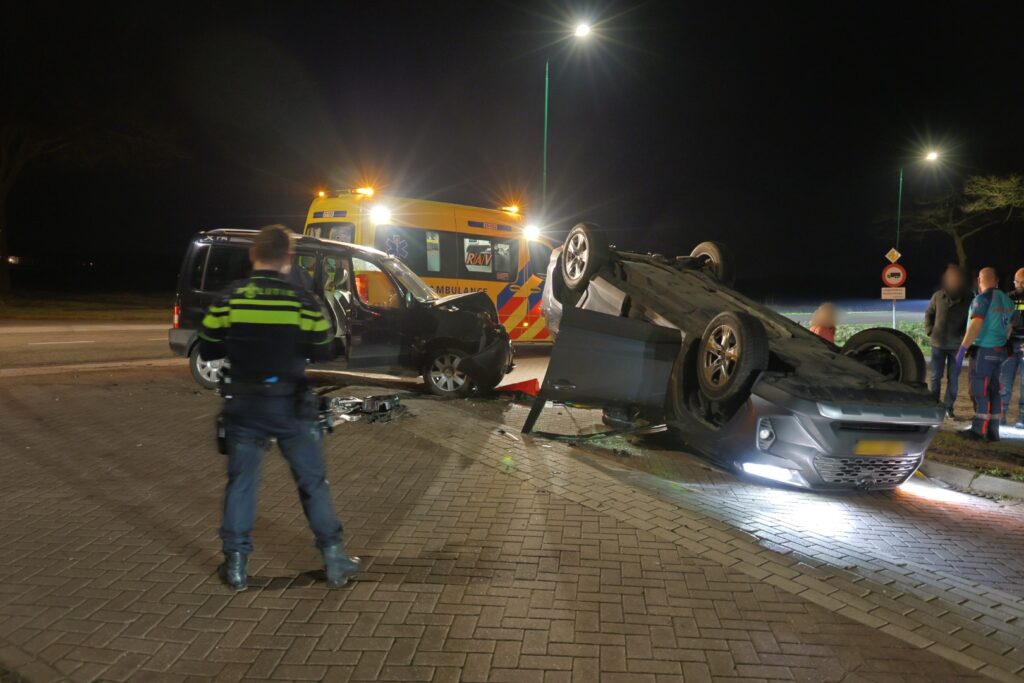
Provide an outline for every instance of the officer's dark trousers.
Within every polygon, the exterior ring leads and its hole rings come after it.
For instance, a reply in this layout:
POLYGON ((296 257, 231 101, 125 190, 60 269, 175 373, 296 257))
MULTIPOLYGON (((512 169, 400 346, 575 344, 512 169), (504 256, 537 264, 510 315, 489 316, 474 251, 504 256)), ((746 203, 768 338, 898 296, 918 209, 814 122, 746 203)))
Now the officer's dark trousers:
POLYGON ((251 533, 255 519, 262 457, 268 446, 270 437, 275 437, 294 478, 305 514, 316 540, 316 547, 322 548, 342 542, 342 527, 333 508, 320 441, 321 436, 313 420, 296 418, 296 400, 291 397, 243 397, 230 398, 225 407, 224 414, 228 445, 227 468, 228 480, 225 492, 223 520, 220 532, 224 552, 250 553, 252 549, 251 533))
POLYGON ((975 352, 970 364, 970 393, 975 405, 976 414, 972 424, 972 430, 984 436, 998 437, 1000 414, 1002 410, 1000 394, 1000 372, 1007 355, 1005 347, 989 348, 974 347, 975 352))

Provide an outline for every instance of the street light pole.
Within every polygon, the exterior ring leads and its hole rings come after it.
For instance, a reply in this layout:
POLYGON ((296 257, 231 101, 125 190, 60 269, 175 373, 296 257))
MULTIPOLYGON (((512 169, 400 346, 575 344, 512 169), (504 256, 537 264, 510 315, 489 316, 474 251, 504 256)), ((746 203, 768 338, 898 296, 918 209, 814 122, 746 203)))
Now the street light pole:
POLYGON ((896 238, 895 247, 898 252, 900 237, 901 211, 902 203, 903 175, 904 170, 901 165, 899 172, 898 189, 898 199, 896 223, 896 238))
POLYGON ((542 213, 546 211, 547 160, 548 133, 549 97, 549 79, 550 61, 546 59, 545 64, 544 95, 544 112, 543 135, 542 187, 542 213))
MULTIPOLYGON (((902 165, 899 170, 898 179, 898 197, 896 223, 896 231, 895 248, 898 253, 899 248, 902 206, 904 168, 902 165)), ((937 162, 939 158, 939 151, 932 149, 924 156, 924 160, 931 163, 937 162)), ((897 325, 896 316, 896 300, 892 300, 892 328, 896 329, 897 325)))
MULTIPOLYGON (((547 174, 548 168, 548 141, 549 119, 550 67, 550 58, 545 59, 544 97, 544 114, 543 137, 542 168, 542 215, 546 215, 547 206, 546 201, 547 174)), ((591 24, 581 23, 576 25, 573 34, 577 39, 586 38, 591 32, 591 24)))

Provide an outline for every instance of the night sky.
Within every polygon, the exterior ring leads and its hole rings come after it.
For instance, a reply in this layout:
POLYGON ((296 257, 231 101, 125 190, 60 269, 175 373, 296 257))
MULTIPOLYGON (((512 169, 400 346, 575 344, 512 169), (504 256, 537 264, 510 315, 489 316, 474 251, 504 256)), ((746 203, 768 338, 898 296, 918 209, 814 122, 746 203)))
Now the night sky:
MULTIPOLYGON (((43 128, 84 126, 142 130, 161 141, 160 151, 110 158, 102 152, 34 164, 16 183, 6 212, 13 250, 41 264, 23 271, 22 283, 99 288, 172 290, 178 261, 191 234, 206 227, 254 227, 279 220, 299 230, 312 193, 319 187, 351 187, 371 179, 389 193, 492 206, 517 196, 529 214, 539 210, 544 61, 551 59, 549 231, 564 230, 580 219, 600 223, 619 247, 670 254, 687 252, 701 240, 729 243, 738 258, 742 289, 759 299, 877 297, 882 255, 893 243, 898 169, 906 165, 906 203, 973 173, 1024 172, 1024 89, 1020 85, 1024 40, 1008 8, 963 2, 919 7, 894 3, 377 3, 309 2, 143 6, 89 5, 87 14, 58 13, 44 3, 15 3, 2 33, 7 117, 43 128), (595 33, 583 44, 569 37, 576 20, 593 21, 595 33), (916 160, 930 146, 942 150, 942 166, 928 169, 916 160), (100 264, 80 273, 77 262, 100 264)), ((901 242, 913 296, 927 296, 954 249, 946 237, 901 242)), ((1016 223, 970 242, 972 265, 995 264, 1005 275, 1024 262, 1022 226, 1016 223)))

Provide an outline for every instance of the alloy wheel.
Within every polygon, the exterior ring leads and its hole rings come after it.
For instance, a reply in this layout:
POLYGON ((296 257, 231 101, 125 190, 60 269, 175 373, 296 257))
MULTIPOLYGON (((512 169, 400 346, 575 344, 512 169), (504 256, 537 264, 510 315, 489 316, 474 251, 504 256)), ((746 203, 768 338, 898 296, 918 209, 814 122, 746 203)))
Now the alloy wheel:
POLYGON ((729 383, 734 373, 740 357, 740 349, 737 331, 728 325, 722 324, 715 328, 708 339, 703 356, 701 369, 707 382, 712 386, 721 387, 729 383))
POLYGON ((581 278, 587 266, 589 253, 589 245, 586 235, 582 232, 577 232, 571 238, 566 246, 565 261, 566 271, 570 279, 575 280, 581 278))
POLYGON ((446 352, 436 357, 430 367, 429 372, 430 381, 439 389, 446 393, 454 393, 462 389, 468 380, 467 374, 458 368, 462 358, 457 354, 446 352))

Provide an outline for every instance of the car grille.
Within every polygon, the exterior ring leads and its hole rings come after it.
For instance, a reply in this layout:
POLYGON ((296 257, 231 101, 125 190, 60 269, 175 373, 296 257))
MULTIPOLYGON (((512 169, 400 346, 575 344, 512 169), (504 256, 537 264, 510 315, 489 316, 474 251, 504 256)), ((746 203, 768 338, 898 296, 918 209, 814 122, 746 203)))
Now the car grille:
POLYGON ((822 480, 831 484, 862 485, 867 487, 888 486, 897 486, 911 476, 921 461, 918 456, 904 457, 830 457, 818 455, 814 461, 814 466, 822 480))
POLYGON ((853 432, 874 432, 897 433, 922 433, 928 429, 928 426, 885 423, 855 422, 839 422, 835 424, 836 430, 840 432, 852 431, 853 432))

